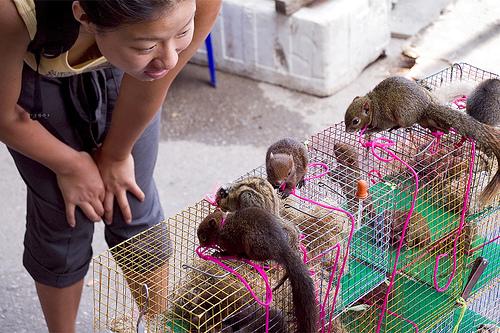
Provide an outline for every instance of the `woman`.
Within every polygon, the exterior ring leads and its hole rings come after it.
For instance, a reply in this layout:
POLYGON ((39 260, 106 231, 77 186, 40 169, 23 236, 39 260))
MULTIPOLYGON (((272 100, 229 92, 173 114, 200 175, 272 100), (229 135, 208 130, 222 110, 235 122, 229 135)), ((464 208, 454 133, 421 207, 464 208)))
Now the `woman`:
MULTIPOLYGON (((74 42, 67 51, 54 55, 35 51, 30 43, 35 37, 42 13, 32 0, 13 0, 0 2, 0 44, 9 46, 0 55, 0 140, 6 144, 27 187, 27 222, 23 263, 34 280, 49 332, 73 332, 84 278, 92 255, 91 246, 93 222, 106 221, 106 240, 109 246, 113 246, 161 221, 163 216, 152 176, 159 136, 159 111, 172 81, 203 41, 213 25, 220 6, 220 0, 74 0, 65 15, 73 15, 77 29, 74 42)), ((66 33, 70 27, 60 30, 66 33)))

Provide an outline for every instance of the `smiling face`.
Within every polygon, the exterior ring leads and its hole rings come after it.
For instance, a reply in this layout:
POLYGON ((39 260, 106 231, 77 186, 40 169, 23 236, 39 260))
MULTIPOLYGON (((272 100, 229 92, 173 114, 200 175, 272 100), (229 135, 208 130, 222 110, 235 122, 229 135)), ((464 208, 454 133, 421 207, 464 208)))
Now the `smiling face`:
POLYGON ((159 79, 165 76, 178 63, 178 54, 188 47, 192 40, 194 29, 194 16, 196 8, 195 0, 183 0, 172 6, 165 9, 153 18, 139 23, 126 24, 113 28, 100 28, 94 24, 84 20, 80 14, 81 7, 74 9, 75 16, 86 30, 94 35, 97 46, 102 55, 112 64, 138 80, 147 81, 159 79))

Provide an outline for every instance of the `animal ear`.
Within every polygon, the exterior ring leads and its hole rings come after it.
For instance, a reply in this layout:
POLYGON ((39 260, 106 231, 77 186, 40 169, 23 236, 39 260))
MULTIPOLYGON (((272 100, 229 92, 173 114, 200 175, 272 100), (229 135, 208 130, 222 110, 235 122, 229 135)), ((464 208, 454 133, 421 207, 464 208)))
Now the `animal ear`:
POLYGON ((270 156, 270 158, 273 159, 274 157, 274 155, 271 151, 270 156))
POLYGON ((353 102, 361 97, 359 96, 357 96, 353 98, 352 102, 353 102))
POLYGON ((211 228, 213 228, 217 226, 217 222, 215 218, 216 217, 212 218, 211 218, 208 223, 211 228))
POLYGON ((363 105, 363 112, 366 114, 364 115, 368 115, 370 111, 370 101, 366 101, 363 105))

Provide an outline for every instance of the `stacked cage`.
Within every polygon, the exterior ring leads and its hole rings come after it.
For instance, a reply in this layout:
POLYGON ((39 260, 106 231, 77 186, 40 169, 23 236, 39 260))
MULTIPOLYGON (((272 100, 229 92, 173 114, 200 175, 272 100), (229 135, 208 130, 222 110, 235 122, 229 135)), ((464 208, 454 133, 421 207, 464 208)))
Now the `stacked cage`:
MULTIPOLYGON (((416 193, 415 177, 409 177, 407 167, 384 179, 388 182, 391 177, 412 179, 413 187, 408 193, 400 193, 393 198, 399 211, 385 222, 391 226, 390 272, 393 283, 387 296, 387 290, 374 306, 365 303, 363 307, 353 307, 344 318, 352 332, 452 332, 456 325, 458 332, 478 332, 488 326, 492 333, 498 331, 498 292, 495 293, 499 277, 499 200, 498 195, 490 206, 482 207, 478 199, 480 193, 498 168, 496 159, 473 146, 470 141, 463 142, 460 136, 452 133, 443 136, 439 134, 431 136, 428 131, 415 126, 408 130, 377 134, 395 141, 394 153, 414 169, 419 180, 418 193, 416 193), (413 196, 415 204, 400 251, 398 250, 401 233, 413 196), (469 309, 461 317, 462 309, 469 309), (385 295, 388 300, 384 306, 385 295)), ((466 64, 458 64, 419 82, 430 90, 455 83, 459 80, 478 82, 495 75, 466 64)))
MULTIPOLYGON (((491 205, 483 207, 479 204, 478 195, 498 168, 497 162, 492 156, 480 151, 476 153, 470 198, 466 218, 466 231, 470 236, 466 236, 465 259, 466 270, 462 280, 462 299, 456 310, 451 316, 454 320, 455 331, 461 333, 500 332, 500 260, 500 202, 500 198, 498 194, 491 205)), ((500 78, 497 74, 492 73, 464 63, 454 65, 420 81, 423 86, 433 91, 440 90, 456 83, 473 86, 486 79, 495 78, 500 78)), ((453 97, 459 100, 465 100, 459 96, 447 96, 449 99, 453 97)), ((461 110, 459 103, 450 104, 461 110)))
MULTIPOLYGON (((280 215, 298 226, 303 236, 302 243, 307 251, 306 261, 314 281, 322 329, 337 332, 450 332, 459 320, 464 332, 474 332, 481 327, 499 324, 498 312, 500 266, 498 212, 498 197, 494 205, 484 208, 479 205, 477 197, 497 167, 495 158, 473 149, 471 141, 461 142, 460 136, 452 133, 437 137, 417 126, 360 138, 358 134, 346 133, 343 124, 337 124, 311 137, 307 144, 310 161, 328 165, 328 174, 308 181, 293 195, 281 201, 280 215), (461 217, 468 180, 471 190, 467 214, 461 217), (368 197, 359 196, 358 183, 365 180, 369 185, 368 197), (466 295, 467 309, 462 317, 456 301, 466 295), (372 151, 365 142, 384 142, 372 151), (479 263, 485 270, 471 279, 479 263), (336 207, 349 212, 349 217, 336 207), (436 256, 441 258, 436 268, 436 256)), ((215 207, 203 200, 167 220, 94 258, 94 332, 265 332, 266 312, 237 277, 213 263, 202 260, 194 251, 199 245, 196 234, 197 226, 215 207)), ((273 262, 262 263, 274 292, 269 311, 269 332, 292 332, 296 328, 289 282, 279 285, 285 271, 273 262)), ((479 81, 491 74, 462 63, 421 81, 429 89, 448 84, 458 78, 479 81)), ((266 285, 254 269, 241 261, 223 260, 227 265, 245 279, 258 300, 265 300, 266 285)), ((266 177, 264 166, 240 177, 266 177)), ((308 176, 318 176, 324 170, 310 166, 308 176)))

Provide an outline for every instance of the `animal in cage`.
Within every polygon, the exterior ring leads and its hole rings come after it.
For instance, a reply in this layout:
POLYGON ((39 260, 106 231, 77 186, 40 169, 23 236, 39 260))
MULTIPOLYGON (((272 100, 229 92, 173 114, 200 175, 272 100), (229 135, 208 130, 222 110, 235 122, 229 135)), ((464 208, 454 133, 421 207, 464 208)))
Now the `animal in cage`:
MULTIPOLYGON (((418 123, 421 127, 448 132, 451 127, 455 128, 460 134, 475 139, 480 146, 493 152, 500 161, 500 130, 482 123, 463 113, 459 112, 439 103, 424 89, 414 81, 400 77, 390 77, 380 82, 373 90, 363 97, 356 97, 348 108, 345 115, 346 130, 351 131, 361 130, 366 128, 367 132, 375 132, 402 127, 406 128, 418 123)), ((487 204, 491 203, 500 190, 500 169, 483 191, 480 197, 482 203, 487 204)))
POLYGON ((200 224, 197 231, 200 245, 206 247, 218 246, 224 255, 231 255, 258 261, 273 260, 285 267, 291 286, 295 315, 299 332, 316 332, 319 312, 316 302, 315 288, 306 265, 302 261, 298 253, 291 248, 286 235, 279 221, 279 217, 261 208, 255 207, 250 207, 231 213, 227 213, 225 217, 223 213, 219 211, 209 214, 200 224))
MULTIPOLYGON (((460 213, 463 208, 465 190, 467 187, 469 172, 469 162, 467 156, 464 156, 458 149, 453 147, 449 150, 445 146, 434 149, 430 143, 425 143, 420 146, 419 151, 408 163, 415 171, 419 177, 420 185, 429 200, 451 212, 456 213, 460 213)), ((489 179, 489 171, 495 169, 494 161, 483 152, 476 150, 474 157, 474 163, 472 173, 473 186, 470 189, 469 202, 468 206, 471 213, 476 212, 482 208, 478 201, 478 195, 486 186, 489 179)))
MULTIPOLYGON (((221 331, 225 324, 227 327, 226 319, 236 313, 253 303, 254 301, 242 284, 232 276, 212 263, 199 259, 197 259, 191 268, 186 278, 175 289, 173 312, 173 318, 189 324, 190 331, 204 332, 221 331)), ((260 279, 252 279, 252 286, 254 291, 261 296, 265 291, 265 286, 260 279)), ((252 273, 246 265, 240 265, 237 269, 240 274, 248 278, 252 277, 252 273)))
POLYGON ((500 327, 496 325, 492 324, 481 324, 478 328, 476 332, 477 333, 500 333, 500 327))
MULTIPOLYGON (((250 305, 233 314, 233 315, 225 319, 222 323, 222 329, 219 333, 261 333, 265 332, 266 318, 265 309, 260 306, 250 305)), ((285 322, 283 313, 279 310, 275 308, 270 308, 269 312, 268 333, 284 333, 289 332, 285 322)))
MULTIPOLYGON (((336 213, 332 213, 325 209, 315 205, 311 210, 306 211, 291 204, 289 204, 281 210, 281 215, 292 222, 299 227, 304 235, 304 243, 308 252, 308 258, 321 257, 322 254, 327 254, 320 261, 321 275, 328 278, 335 261, 335 256, 327 252, 337 244, 341 244, 341 250, 339 253, 338 263, 336 267, 336 274, 340 273, 341 263, 344 261, 346 241, 346 236, 349 230, 346 218, 340 216, 336 213)), ((345 275, 348 271, 348 262, 343 270, 345 275)))
POLYGON ((220 323, 223 319, 231 314, 233 310, 241 308, 245 303, 249 301, 248 296, 246 302, 240 298, 243 291, 227 274, 224 278, 218 278, 213 276, 222 272, 215 266, 203 261, 194 266, 196 270, 189 271, 186 282, 178 287, 176 292, 173 312, 177 318, 181 318, 199 328, 199 330, 205 332, 211 330, 216 323, 220 323))
POLYGON ((218 207, 225 211, 233 212, 239 209, 250 207, 261 207, 275 214, 279 214, 280 201, 273 187, 266 179, 256 176, 251 177, 247 177, 241 180, 225 185, 218 189, 216 196, 216 202, 218 207))
MULTIPOLYGON (((463 225, 461 232, 457 240, 457 255, 467 255, 471 249, 478 234, 477 228, 477 224, 468 222, 463 225)), ((455 230, 447 236, 443 237, 439 239, 437 248, 439 252, 447 253, 451 253, 455 245, 454 244, 457 231, 455 230)))
MULTIPOLYGON (((218 207, 224 211, 234 212, 240 209, 251 207, 257 207, 262 208, 274 214, 279 215, 280 209, 280 201, 275 191, 269 182, 265 178, 256 177, 249 177, 222 187, 217 191, 216 200, 218 207)), ((291 222, 287 219, 279 219, 280 222, 288 237, 289 243, 294 250, 299 251, 299 240, 300 230, 291 222)))
POLYGON ((491 78, 483 81, 471 92, 470 96, 468 96, 466 104, 466 112, 479 121, 492 126, 496 126, 500 125, 500 80, 496 78, 491 78))
MULTIPOLYGON (((263 195, 257 184, 266 178, 264 166, 252 171, 254 176, 261 176, 252 181, 243 179, 223 187, 216 200, 223 210, 240 212, 253 207, 260 207, 298 227, 303 235, 302 243, 308 251, 308 268, 317 274, 307 274, 313 283, 311 300, 316 300, 313 305, 317 316, 324 310, 319 321, 324 328, 332 318, 333 333, 375 332, 384 300, 390 270, 395 267, 396 275, 382 320, 382 332, 414 332, 416 327, 422 332, 433 332, 439 318, 452 316, 470 269, 468 255, 472 252, 489 260, 489 265, 471 294, 464 321, 472 323, 459 333, 474 333, 480 329, 498 330, 498 292, 483 296, 498 277, 498 200, 487 208, 477 206, 466 215, 466 223, 456 243, 457 265, 453 282, 446 292, 438 293, 432 283, 433 270, 437 255, 447 253, 436 273, 439 285, 452 274, 453 251, 468 175, 471 143, 454 146, 461 139, 455 132, 442 136, 440 142, 418 126, 382 133, 395 143, 389 149, 415 168, 421 181, 413 218, 419 221, 410 221, 399 260, 395 264, 395 249, 391 247, 391 223, 394 212, 400 212, 400 219, 406 217, 415 187, 413 176, 402 163, 381 163, 370 152, 359 145, 359 136, 345 131, 344 124, 337 124, 315 135, 308 146, 309 160, 321 161, 331 166, 330 176, 306 182, 297 194, 321 203, 336 207, 341 206, 354 213, 358 203, 355 197, 349 207, 347 197, 352 196, 357 179, 369 180, 370 194, 361 211, 362 227, 354 230, 352 238, 348 240, 349 220, 327 209, 312 205, 292 195, 281 201, 269 182, 262 184, 269 192, 263 195), (325 289, 328 274, 339 278, 342 259, 348 260, 340 282, 326 295, 325 289), (332 274, 335 250, 315 261, 338 243, 340 247, 337 269, 332 274), (335 287, 339 288, 334 300, 335 287), (432 152, 431 144, 438 148, 432 152), (344 257, 349 246, 348 258, 344 257), (323 300, 330 301, 323 307, 323 300)), ((214 264, 202 261, 196 255, 196 227, 213 209, 203 200, 169 220, 169 231, 172 241, 171 250, 164 259, 168 264, 168 287, 160 294, 167 306, 165 313, 143 317, 149 322, 147 332, 211 332, 234 333, 265 332, 265 309, 257 303, 239 280, 214 264), (183 269, 183 263, 189 263, 193 268, 183 269)), ((142 255, 148 247, 109 250, 94 266, 96 317, 94 330, 107 329, 115 322, 117 333, 135 333, 135 320, 143 305, 127 292, 128 278, 123 275, 135 266, 144 267, 138 261, 149 258, 142 255), (130 317, 119 330, 117 323, 122 316, 130 317)), ((283 276, 283 269, 271 263, 264 269, 274 290, 269 315, 269 332, 296 332, 293 294, 290 281, 276 289, 276 284, 283 276)), ((476 151, 471 188, 471 209, 481 189, 480 180, 489 180, 495 171, 496 164, 489 155, 476 151)), ((257 295, 264 295, 267 287, 255 271, 238 260, 222 260, 245 278, 257 295)), ((446 85, 450 80, 446 78, 436 81, 446 85)), ((373 133, 372 140, 378 140, 381 134, 373 133)), ((153 230, 148 235, 160 240, 153 230)), ((285 239, 283 225, 278 232, 285 239)), ((145 238, 139 244, 152 244, 145 238)), ((393 227, 400 232, 401 222, 393 227)), ((297 250, 292 252, 299 258, 297 250)))
POLYGON ((423 183, 438 184, 447 178, 452 179, 460 176, 467 170, 468 164, 464 158, 444 149, 439 149, 435 150, 430 148, 428 144, 422 144, 419 149, 421 153, 416 155, 413 159, 409 161, 409 165, 416 171, 420 179, 423 183))
MULTIPOLYGON (((409 248, 418 247, 420 248, 428 246, 431 242, 431 232, 428 224, 426 218, 419 213, 414 211, 410 217, 403 244, 406 244, 409 248)), ((401 239, 404 225, 406 221, 409 211, 399 210, 390 212, 389 216, 391 220, 391 244, 393 247, 397 247, 401 239)))
POLYGON ((358 201, 356 198, 356 185, 353 181, 361 179, 361 175, 358 158, 359 158, 357 151, 353 146, 342 142, 336 142, 334 145, 334 155, 338 164, 336 168, 330 171, 328 175, 336 182, 340 185, 345 196, 346 196, 348 209, 351 212, 356 212, 358 209, 358 201))
POLYGON ((281 191, 283 197, 287 197, 295 187, 302 187, 304 183, 304 178, 307 171, 308 163, 308 153, 305 145, 292 138, 284 138, 272 144, 268 149, 266 155, 266 168, 267 178, 270 183, 281 191))

